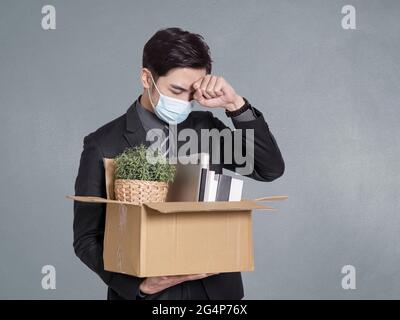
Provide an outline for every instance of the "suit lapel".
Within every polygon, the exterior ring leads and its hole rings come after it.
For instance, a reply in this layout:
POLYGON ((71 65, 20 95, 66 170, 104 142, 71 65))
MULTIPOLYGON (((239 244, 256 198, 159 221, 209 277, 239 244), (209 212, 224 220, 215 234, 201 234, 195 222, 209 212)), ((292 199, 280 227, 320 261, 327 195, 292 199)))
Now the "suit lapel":
POLYGON ((146 140, 146 132, 143 127, 137 112, 136 105, 136 100, 130 107, 127 111, 126 116, 126 131, 124 134, 124 136, 130 146, 130 147, 134 147, 138 145, 143 144, 148 146, 150 144, 146 140))

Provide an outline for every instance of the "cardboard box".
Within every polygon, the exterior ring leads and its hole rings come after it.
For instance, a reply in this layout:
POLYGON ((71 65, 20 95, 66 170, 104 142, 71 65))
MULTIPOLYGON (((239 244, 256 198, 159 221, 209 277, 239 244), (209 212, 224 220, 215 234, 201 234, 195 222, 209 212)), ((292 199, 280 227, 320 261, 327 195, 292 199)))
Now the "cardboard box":
MULTIPOLYGON (((106 174, 107 199, 96 197, 67 196, 68 198, 78 201, 100 203, 106 203, 106 220, 104 242, 104 266, 106 270, 141 277, 222 272, 249 271, 254 270, 252 224, 252 209, 276 210, 255 200, 246 200, 230 202, 180 202, 146 203, 140 206, 130 203, 113 200, 113 182, 114 168, 112 159, 104 159, 106 174)), ((275 200, 286 198, 277 196, 275 200)))

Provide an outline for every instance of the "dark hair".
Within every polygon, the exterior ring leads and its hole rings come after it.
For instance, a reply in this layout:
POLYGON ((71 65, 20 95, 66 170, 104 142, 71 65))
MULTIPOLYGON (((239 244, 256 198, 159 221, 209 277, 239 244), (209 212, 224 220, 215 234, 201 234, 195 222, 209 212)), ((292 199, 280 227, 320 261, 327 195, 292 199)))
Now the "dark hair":
POLYGON ((207 74, 211 73, 212 65, 212 60, 210 56, 210 50, 204 39, 201 35, 188 32, 177 27, 158 30, 144 46, 143 55, 142 66, 151 70, 155 79, 168 73, 169 70, 179 67, 186 67, 200 69, 205 68, 207 74))

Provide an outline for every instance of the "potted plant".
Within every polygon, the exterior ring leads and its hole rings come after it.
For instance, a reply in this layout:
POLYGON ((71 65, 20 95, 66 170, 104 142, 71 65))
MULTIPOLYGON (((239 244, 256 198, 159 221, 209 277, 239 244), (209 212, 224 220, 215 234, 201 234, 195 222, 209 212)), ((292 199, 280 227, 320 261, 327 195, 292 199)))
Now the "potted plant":
POLYGON ((165 202, 167 194, 169 182, 173 181, 176 169, 176 167, 168 162, 167 158, 161 155, 159 151, 152 154, 151 162, 148 159, 148 150, 143 144, 133 148, 128 148, 114 159, 115 166, 114 189, 116 200, 130 202, 137 204, 141 204, 147 202, 165 202))

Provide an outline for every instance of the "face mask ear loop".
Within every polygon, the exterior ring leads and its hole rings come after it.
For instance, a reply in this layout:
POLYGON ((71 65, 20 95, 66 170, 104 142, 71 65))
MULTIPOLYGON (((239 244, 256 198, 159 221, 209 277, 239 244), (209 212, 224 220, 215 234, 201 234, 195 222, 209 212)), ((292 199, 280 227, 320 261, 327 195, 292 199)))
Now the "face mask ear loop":
POLYGON ((150 73, 152 81, 154 85, 160 96, 162 95, 155 83, 153 77, 151 73, 150 73))
MULTIPOLYGON (((155 106, 152 100, 150 93, 150 89, 149 87, 147 91, 148 93, 149 99, 152 105, 153 109, 154 110, 155 110, 155 106)), ((161 98, 161 94, 156 85, 153 78, 152 74, 150 72, 150 76, 153 83, 161 98)))
POLYGON ((150 91, 149 87, 147 90, 150 102, 153 108, 154 111, 155 109, 155 107, 153 102, 151 98, 150 91))

